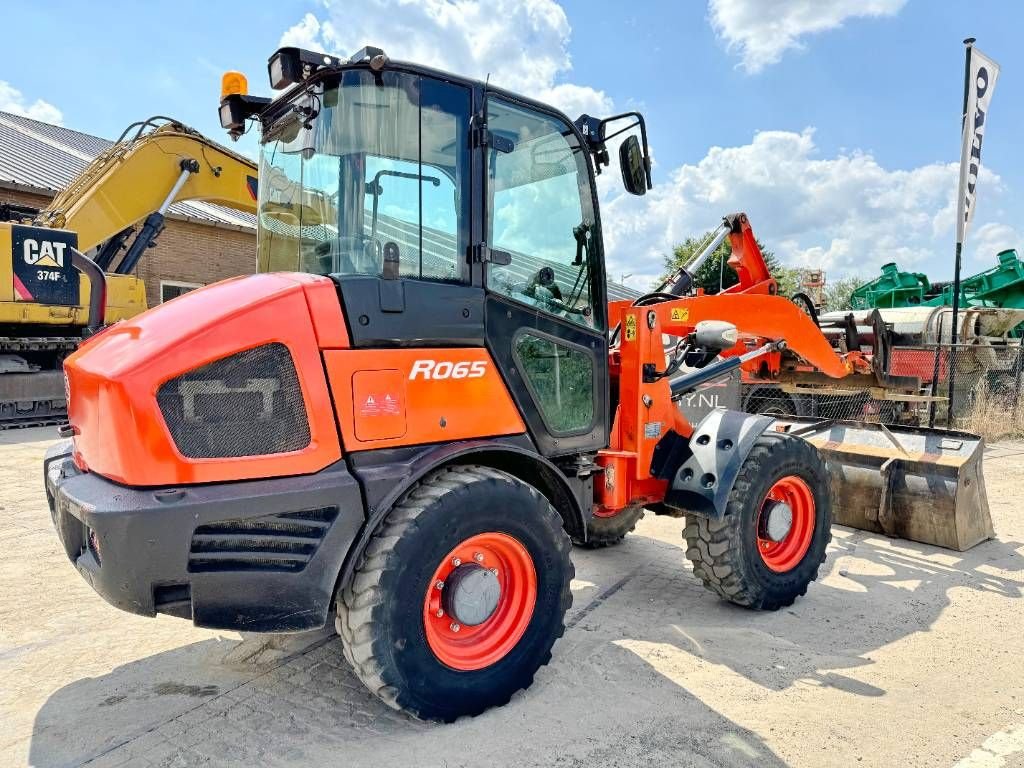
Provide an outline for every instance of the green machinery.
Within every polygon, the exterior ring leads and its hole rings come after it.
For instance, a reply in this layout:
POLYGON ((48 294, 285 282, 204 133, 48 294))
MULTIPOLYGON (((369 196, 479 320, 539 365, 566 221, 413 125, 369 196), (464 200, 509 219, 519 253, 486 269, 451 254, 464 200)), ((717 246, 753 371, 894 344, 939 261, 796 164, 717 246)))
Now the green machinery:
MULTIPOLYGON (((856 289, 851 296, 852 309, 865 309, 952 305, 953 283, 930 283, 925 274, 900 271, 895 263, 888 263, 882 266, 882 275, 856 289)), ((1013 248, 998 253, 996 267, 962 279, 960 305, 966 307, 979 307, 1024 308, 1024 263, 1013 248)))

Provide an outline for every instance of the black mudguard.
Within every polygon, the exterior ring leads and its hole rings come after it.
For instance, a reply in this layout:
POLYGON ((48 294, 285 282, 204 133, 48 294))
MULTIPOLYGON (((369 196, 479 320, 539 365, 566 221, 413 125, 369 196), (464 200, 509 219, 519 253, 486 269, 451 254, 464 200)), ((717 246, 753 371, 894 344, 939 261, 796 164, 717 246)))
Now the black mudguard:
POLYGON ((671 481, 664 502, 669 507, 718 520, 724 516, 728 497, 741 467, 757 439, 775 421, 772 417, 721 409, 715 409, 696 425, 691 439, 687 440, 674 432, 668 433, 656 447, 652 464, 652 473, 657 477, 671 481))

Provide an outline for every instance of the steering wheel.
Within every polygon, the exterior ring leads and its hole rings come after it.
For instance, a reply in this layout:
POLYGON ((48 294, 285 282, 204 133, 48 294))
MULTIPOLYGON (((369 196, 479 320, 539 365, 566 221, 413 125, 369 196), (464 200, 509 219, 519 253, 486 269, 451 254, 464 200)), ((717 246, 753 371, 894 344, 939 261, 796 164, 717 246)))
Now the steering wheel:
POLYGON ((527 285, 513 289, 527 298, 535 305, 554 314, 561 314, 576 315, 586 318, 590 313, 590 307, 580 309, 570 306, 565 302, 560 288, 555 280, 554 270, 549 266, 545 266, 538 271, 527 285))

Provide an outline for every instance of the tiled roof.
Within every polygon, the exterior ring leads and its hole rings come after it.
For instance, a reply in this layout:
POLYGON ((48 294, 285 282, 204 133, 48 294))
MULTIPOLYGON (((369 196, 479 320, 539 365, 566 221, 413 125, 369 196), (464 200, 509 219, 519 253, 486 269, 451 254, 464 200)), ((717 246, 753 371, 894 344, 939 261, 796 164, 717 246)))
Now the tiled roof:
MULTIPOLYGON (((0 184, 10 184, 37 189, 54 195, 68 186, 96 156, 112 145, 111 141, 63 127, 0 111, 0 184)), ((255 219, 253 215, 210 203, 192 201, 173 204, 170 209, 170 214, 213 223, 255 228, 255 219)))

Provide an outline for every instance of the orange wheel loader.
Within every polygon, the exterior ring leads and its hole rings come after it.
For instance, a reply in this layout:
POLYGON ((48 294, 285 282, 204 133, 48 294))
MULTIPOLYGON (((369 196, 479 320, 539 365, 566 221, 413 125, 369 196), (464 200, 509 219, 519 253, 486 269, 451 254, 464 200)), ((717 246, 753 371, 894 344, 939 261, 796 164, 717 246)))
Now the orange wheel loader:
POLYGON ((790 605, 816 577, 830 537, 830 497, 825 465, 812 443, 768 429, 771 418, 719 410, 690 425, 675 402, 698 384, 786 346, 832 377, 849 371, 801 309, 777 294, 680 297, 663 294, 609 303, 595 176, 609 161, 608 139, 628 131, 617 152, 627 192, 644 195, 651 183, 646 131, 640 114, 572 120, 549 106, 479 82, 388 58, 380 49, 366 48, 348 60, 285 47, 268 61, 274 100, 234 92, 222 99, 221 122, 237 136, 251 119, 262 128, 257 273, 200 289, 94 334, 65 364, 70 422, 44 462, 52 518, 68 556, 97 592, 116 607, 141 615, 172 614, 206 627, 254 631, 297 631, 322 627, 334 610, 342 647, 356 674, 385 702, 422 718, 450 721, 507 702, 549 660, 571 602, 571 543, 611 544, 633 527, 642 508, 686 519, 687 554, 706 587, 738 605, 771 610, 790 605), (738 355, 717 355, 750 337, 759 345, 738 355), (680 340, 667 355, 663 335, 680 340))

